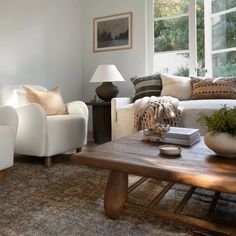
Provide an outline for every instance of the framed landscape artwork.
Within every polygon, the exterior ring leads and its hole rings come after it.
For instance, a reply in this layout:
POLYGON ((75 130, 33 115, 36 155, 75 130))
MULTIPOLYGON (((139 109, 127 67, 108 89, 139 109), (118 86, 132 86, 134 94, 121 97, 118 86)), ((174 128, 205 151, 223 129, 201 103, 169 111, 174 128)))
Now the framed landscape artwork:
POLYGON ((117 50, 128 49, 132 48, 132 14, 133 13, 129 12, 128 13, 124 13, 110 16, 95 18, 93 23, 94 25, 94 52, 108 51, 113 50, 117 50))

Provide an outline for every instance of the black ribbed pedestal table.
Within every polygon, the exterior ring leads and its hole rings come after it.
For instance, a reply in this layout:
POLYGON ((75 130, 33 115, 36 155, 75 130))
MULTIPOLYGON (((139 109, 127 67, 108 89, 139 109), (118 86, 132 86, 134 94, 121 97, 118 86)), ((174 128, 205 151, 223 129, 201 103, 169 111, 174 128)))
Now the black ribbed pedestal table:
POLYGON ((92 106, 93 126, 93 133, 94 141, 99 144, 101 144, 107 142, 111 140, 111 102, 97 101, 95 102, 86 102, 86 105, 90 105, 92 106))

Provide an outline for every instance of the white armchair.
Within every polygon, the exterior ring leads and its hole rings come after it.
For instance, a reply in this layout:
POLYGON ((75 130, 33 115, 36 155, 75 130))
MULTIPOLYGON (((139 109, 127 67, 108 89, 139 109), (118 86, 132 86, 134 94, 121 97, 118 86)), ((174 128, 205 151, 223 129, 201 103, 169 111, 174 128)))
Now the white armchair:
POLYGON ((9 167, 13 166, 14 152, 14 146, 16 134, 17 131, 18 119, 16 111, 11 107, 3 106, 5 107, 0 107, 0 151, 1 149, 0 156, 0 180, 4 179, 5 173, 5 169, 9 168, 9 167))
MULTIPOLYGON (((77 101, 66 104, 68 114, 64 115, 54 115, 48 116, 43 108, 38 104, 32 103, 28 103, 26 99, 22 85, 10 85, 0 87, 0 104, 9 105, 15 107, 19 118, 19 125, 16 138, 15 153, 43 157, 45 166, 50 166, 52 162, 51 156, 75 149, 79 150, 87 141, 87 134, 88 112, 87 106, 82 101, 77 101)), ((30 86, 41 90, 46 91, 47 89, 41 86, 30 85, 30 86)))

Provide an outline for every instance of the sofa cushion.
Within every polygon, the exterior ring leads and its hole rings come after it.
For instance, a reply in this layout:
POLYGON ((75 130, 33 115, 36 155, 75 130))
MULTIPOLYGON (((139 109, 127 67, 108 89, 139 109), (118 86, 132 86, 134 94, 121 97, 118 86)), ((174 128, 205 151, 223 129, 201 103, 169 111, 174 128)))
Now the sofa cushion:
POLYGON ((180 101, 180 106, 183 108, 181 126, 184 127, 195 128, 199 129, 201 134, 204 135, 206 131, 206 127, 204 127, 199 123, 198 118, 200 113, 203 113, 207 115, 210 115, 217 110, 221 108, 225 105, 232 108, 236 106, 236 100, 232 99, 210 99, 212 100, 206 99, 202 99, 200 100, 196 100, 180 101))
POLYGON ((58 88, 56 88, 50 91, 43 91, 35 89, 31 87, 28 87, 24 86, 25 91, 26 93, 26 97, 29 103, 36 103, 41 105, 45 110, 48 116, 49 115, 59 115, 66 114, 66 110, 62 97, 58 88))
POLYGON ((165 74, 161 74, 162 85, 163 87, 161 92, 161 96, 171 96, 179 99, 180 100, 186 100, 190 99, 192 92, 191 79, 188 77, 176 76, 165 74))
POLYGON ((191 99, 236 99, 236 77, 232 77, 226 78, 228 77, 222 78, 224 77, 214 79, 210 78, 205 78, 193 77, 191 78, 192 84, 192 95, 191 99))
POLYGON ((135 95, 134 100, 136 100, 142 98, 146 96, 160 96, 162 88, 161 77, 160 79, 160 74, 155 74, 141 77, 137 77, 131 78, 131 80, 134 86, 135 90, 135 95))

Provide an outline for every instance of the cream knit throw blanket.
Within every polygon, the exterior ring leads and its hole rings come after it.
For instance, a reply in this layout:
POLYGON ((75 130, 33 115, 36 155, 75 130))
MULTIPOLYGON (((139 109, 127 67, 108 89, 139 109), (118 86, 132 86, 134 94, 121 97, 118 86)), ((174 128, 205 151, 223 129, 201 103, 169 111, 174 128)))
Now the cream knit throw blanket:
POLYGON ((167 96, 157 97, 154 96, 150 97, 146 97, 136 100, 134 104, 134 130, 135 132, 148 128, 149 128, 155 127, 155 123, 168 124, 171 126, 179 126, 180 118, 181 118, 182 110, 179 106, 179 101, 178 99, 173 97, 167 96))

